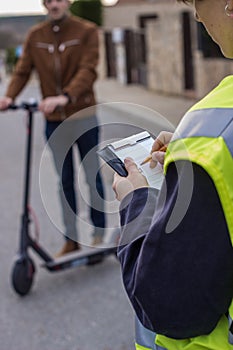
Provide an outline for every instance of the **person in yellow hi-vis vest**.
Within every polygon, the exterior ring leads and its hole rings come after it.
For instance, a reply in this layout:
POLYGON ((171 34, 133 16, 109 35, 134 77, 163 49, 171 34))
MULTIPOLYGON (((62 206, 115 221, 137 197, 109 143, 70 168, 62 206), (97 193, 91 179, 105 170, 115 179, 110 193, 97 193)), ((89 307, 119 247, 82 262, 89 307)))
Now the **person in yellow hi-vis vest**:
MULTIPOLYGON (((155 141, 151 151, 151 167, 155 166, 156 162, 164 163, 164 181, 159 193, 149 186, 145 178, 132 159, 126 157, 125 164, 128 174, 126 178, 115 175, 113 185, 116 196, 121 203, 120 208, 122 231, 118 254, 122 267, 124 285, 136 314, 136 350, 233 350, 233 248, 233 87, 233 75, 227 77, 212 91, 186 113, 173 135, 167 132, 160 133, 155 141), (166 152, 160 150, 164 144, 168 146, 166 152)), ((203 23, 209 33, 227 58, 233 58, 233 0, 197 0, 191 1, 179 0, 193 5, 196 19, 203 23)))

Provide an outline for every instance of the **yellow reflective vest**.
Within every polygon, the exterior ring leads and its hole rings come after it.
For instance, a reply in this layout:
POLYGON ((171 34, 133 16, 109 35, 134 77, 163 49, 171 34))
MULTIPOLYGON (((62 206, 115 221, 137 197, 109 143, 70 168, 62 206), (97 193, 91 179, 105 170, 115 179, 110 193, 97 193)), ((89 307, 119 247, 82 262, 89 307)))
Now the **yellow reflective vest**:
MULTIPOLYGON (((203 168, 212 179, 214 183, 219 196, 226 220, 232 244, 233 244, 233 138, 233 76, 228 76, 221 83, 204 98, 190 109, 186 114, 177 128, 166 153, 164 169, 165 174, 170 163, 180 160, 186 160, 197 164, 203 168)), ((230 304, 229 311, 229 317, 223 315, 215 328, 210 334, 188 339, 176 340, 157 334, 152 344, 145 346, 136 340, 136 346, 137 350, 155 350, 153 349, 176 350, 233 350, 233 336, 230 330, 232 325, 233 313, 233 303, 230 304)))

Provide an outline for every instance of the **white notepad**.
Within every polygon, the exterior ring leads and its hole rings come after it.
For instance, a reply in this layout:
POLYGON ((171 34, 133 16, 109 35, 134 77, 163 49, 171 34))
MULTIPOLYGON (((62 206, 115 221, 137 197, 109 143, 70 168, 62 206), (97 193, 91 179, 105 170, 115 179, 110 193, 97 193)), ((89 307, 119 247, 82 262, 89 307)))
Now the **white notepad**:
POLYGON ((112 158, 110 161, 105 159, 103 152, 104 150, 110 152, 118 158, 123 162, 126 157, 131 157, 135 162, 147 179, 149 185, 155 188, 160 189, 164 178, 163 169, 162 165, 158 163, 156 167, 152 169, 149 162, 143 165, 140 165, 141 163, 150 153, 154 140, 148 132, 145 131, 109 144, 106 148, 98 153, 108 164, 114 168, 114 164, 115 159, 112 158))

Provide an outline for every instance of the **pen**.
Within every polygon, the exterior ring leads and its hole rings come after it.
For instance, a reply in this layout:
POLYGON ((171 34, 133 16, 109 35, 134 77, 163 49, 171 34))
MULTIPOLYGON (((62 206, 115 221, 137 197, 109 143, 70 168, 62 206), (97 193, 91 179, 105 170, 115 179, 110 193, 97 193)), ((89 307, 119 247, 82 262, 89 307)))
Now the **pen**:
MULTIPOLYGON (((147 163, 152 160, 152 156, 150 155, 144 159, 140 164, 141 165, 143 165, 147 163)), ((167 145, 165 145, 161 147, 158 151, 166 152, 167 148, 167 145)))

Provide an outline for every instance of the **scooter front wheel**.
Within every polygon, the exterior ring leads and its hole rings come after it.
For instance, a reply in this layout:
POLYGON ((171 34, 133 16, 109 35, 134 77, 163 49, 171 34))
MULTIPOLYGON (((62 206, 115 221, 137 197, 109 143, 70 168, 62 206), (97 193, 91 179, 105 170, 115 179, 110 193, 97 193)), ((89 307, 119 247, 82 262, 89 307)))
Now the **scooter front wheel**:
POLYGON ((25 257, 17 260, 14 264, 12 271, 12 285, 17 294, 21 296, 27 295, 32 286, 35 270, 35 266, 32 259, 29 257, 25 257))

